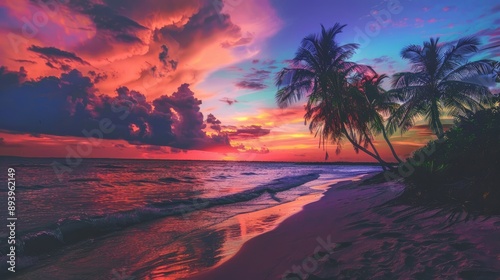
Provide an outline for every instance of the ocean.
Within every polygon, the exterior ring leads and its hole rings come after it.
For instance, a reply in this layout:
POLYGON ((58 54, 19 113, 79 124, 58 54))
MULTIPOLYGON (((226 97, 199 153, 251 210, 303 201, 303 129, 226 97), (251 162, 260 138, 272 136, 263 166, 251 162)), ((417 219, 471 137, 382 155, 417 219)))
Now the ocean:
MULTIPOLYGON (((63 159, 1 158, 2 182, 7 182, 7 168, 14 168, 16 184, 16 274, 0 275, 17 279, 176 279, 189 276, 219 265, 237 252, 244 242, 272 229, 289 216, 300 211, 303 205, 318 200, 331 183, 346 180, 356 180, 369 173, 379 171, 380 167, 357 165, 325 165, 285 163, 188 161, 87 159, 60 175, 54 169, 54 162, 64 163, 63 159)), ((8 249, 7 232, 2 231, 0 236, 1 270, 5 274, 8 249)), ((7 201, 7 185, 0 190, 2 205, 7 201)), ((0 219, 6 221, 8 213, 6 207, 1 208, 0 219)))

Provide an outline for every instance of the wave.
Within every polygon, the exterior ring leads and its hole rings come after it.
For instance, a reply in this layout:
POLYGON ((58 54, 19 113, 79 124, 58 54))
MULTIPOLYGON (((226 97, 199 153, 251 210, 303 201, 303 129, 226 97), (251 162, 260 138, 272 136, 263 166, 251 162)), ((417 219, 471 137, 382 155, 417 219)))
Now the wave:
POLYGON ((212 179, 223 180, 223 179, 227 179, 233 177, 230 175, 221 175, 223 174, 212 177, 212 179))
POLYGON ((69 179, 68 182, 99 182, 103 180, 99 178, 77 178, 75 179, 69 179))
POLYGON ((10 166, 13 168, 27 167, 28 168, 36 168, 40 167, 45 168, 52 168, 52 165, 46 164, 17 164, 10 166))
POLYGON ((140 184, 144 183, 149 184, 153 184, 162 185, 162 183, 157 181, 142 179, 138 179, 140 180, 132 180, 129 182, 134 183, 140 183, 140 184))
POLYGON ((97 165, 94 167, 99 168, 116 169, 122 169, 127 168, 126 166, 122 166, 107 164, 103 164, 105 165, 97 165))
MULTIPOLYGON (((40 190, 44 189, 53 188, 67 187, 68 186, 63 184, 51 185, 40 185, 36 184, 38 185, 26 185, 28 186, 18 185, 16 187, 16 191, 23 191, 40 190)), ((6 192, 9 190, 6 188, 2 188, 4 189, 0 189, 0 192, 6 192)))
POLYGON ((165 183, 173 183, 182 182, 182 180, 176 178, 170 177, 166 177, 164 178, 160 178, 157 180, 165 183))
MULTIPOLYGON (((20 256, 25 256, 30 257, 44 255, 68 245, 74 244, 78 242, 102 236, 112 232, 120 230, 124 228, 168 216, 182 216, 192 212, 212 207, 249 201, 258 197, 265 193, 272 195, 302 185, 319 177, 319 174, 307 174, 276 179, 268 183, 260 185, 252 189, 237 193, 221 197, 209 198, 200 198, 173 200, 163 202, 153 203, 133 210, 92 217, 76 217, 64 219, 44 229, 39 231, 22 234, 17 249, 20 256)), ((2 245, 0 252, 4 255, 8 253, 8 247, 2 245)), ((2 240, 0 244, 7 244, 6 240, 2 240)))
POLYGON ((130 172, 137 173, 152 173, 157 171, 153 169, 135 169, 137 170, 133 170, 130 172))

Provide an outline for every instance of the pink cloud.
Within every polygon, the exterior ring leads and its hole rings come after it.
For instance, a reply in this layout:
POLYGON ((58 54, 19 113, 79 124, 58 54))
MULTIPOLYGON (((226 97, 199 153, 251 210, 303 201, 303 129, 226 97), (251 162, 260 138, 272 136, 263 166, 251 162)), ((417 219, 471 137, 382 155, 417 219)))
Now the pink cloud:
POLYGON ((424 22, 425 22, 423 19, 419 18, 415 18, 415 27, 422 27, 424 26, 424 22))
POLYGON ((30 79, 42 76, 59 76, 62 70, 49 67, 46 60, 38 54, 25 50, 31 46, 52 47, 66 53, 73 53, 90 65, 64 64, 65 68, 76 67, 83 73, 91 71, 102 73, 109 79, 101 79, 96 87, 102 92, 108 94, 114 91, 118 85, 143 92, 149 98, 156 98, 166 93, 175 91, 175 87, 183 83, 189 83, 194 87, 212 72, 249 58, 258 53, 268 38, 278 31, 281 25, 279 18, 268 0, 261 0, 253 2, 230 1, 219 6, 215 5, 212 0, 197 0, 175 1, 167 5, 150 0, 106 4, 109 8, 105 18, 113 24, 99 25, 94 22, 95 19, 85 7, 76 5, 59 5, 60 12, 50 17, 46 25, 38 28, 35 36, 30 37, 22 36, 22 16, 28 16, 39 8, 29 0, 24 0, 6 5, 8 15, 12 23, 7 26, 0 26, 0 34, 7 38, 0 45, 2 52, 0 64, 13 69, 29 65, 30 79), (167 46, 169 60, 176 63, 174 69, 165 69, 164 62, 158 59, 159 55, 165 51, 161 46, 167 46), (14 47, 7 35, 11 33, 17 35, 14 47))
POLYGON ((442 8, 442 11, 446 12, 454 10, 456 10, 456 7, 454 6, 446 6, 442 8))

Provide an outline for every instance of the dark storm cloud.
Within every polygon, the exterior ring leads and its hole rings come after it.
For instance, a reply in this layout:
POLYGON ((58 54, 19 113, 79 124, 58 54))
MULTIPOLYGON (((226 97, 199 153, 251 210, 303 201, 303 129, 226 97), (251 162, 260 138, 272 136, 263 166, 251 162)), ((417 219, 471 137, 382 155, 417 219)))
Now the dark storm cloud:
POLYGON ((31 60, 17 59, 11 59, 14 61, 21 63, 23 63, 36 64, 36 62, 31 60))
POLYGON ((200 145, 207 139, 207 137, 204 131, 205 126, 203 115, 200 111, 200 107, 202 101, 194 97, 194 92, 191 91, 188 84, 183 84, 178 89, 178 91, 169 96, 164 95, 153 101, 153 104, 156 112, 163 114, 170 114, 173 124, 172 129, 176 136, 178 143, 177 147, 182 148, 187 148, 200 145))
POLYGON ((171 37, 178 42, 181 48, 188 48, 194 45, 199 45, 217 33, 224 33, 238 40, 241 38, 241 29, 236 25, 231 22, 229 15, 221 13, 223 5, 214 5, 209 0, 199 11, 189 18, 189 21, 182 27, 178 27, 174 25, 165 26, 159 29, 156 29, 154 33, 154 39, 159 42, 163 42, 165 38, 171 37))
POLYGON ((27 73, 24 67, 20 67, 20 71, 9 71, 6 67, 2 66, 0 68, 0 91, 6 90, 12 87, 16 87, 20 84, 26 79, 27 75, 27 73))
POLYGON ((162 51, 159 54, 159 59, 161 63, 162 63, 164 68, 171 67, 171 69, 175 71, 177 67, 178 63, 178 62, 172 59, 169 59, 169 50, 167 46, 166 45, 162 45, 161 47, 162 51))
POLYGON ((230 145, 228 135, 219 135, 207 136, 203 130, 206 125, 200 109, 201 100, 197 99, 186 83, 182 85, 170 96, 164 95, 156 99, 152 103, 148 102, 143 94, 124 87, 117 88, 115 96, 99 95, 91 79, 82 75, 78 70, 73 70, 58 77, 44 77, 34 81, 24 81, 25 73, 24 68, 17 72, 10 71, 0 66, 0 103, 3 107, 0 113, 0 129, 20 133, 60 135, 60 136, 93 137, 111 139, 122 139, 136 145, 145 145, 168 146, 184 149, 197 149, 201 150, 225 147, 227 151, 234 150, 230 145), (113 129, 104 133, 101 126, 104 119, 113 129))
POLYGON ((257 138, 263 136, 264 136, 270 133, 270 129, 265 129, 258 125, 252 125, 250 126, 243 126, 239 128, 231 127, 233 126, 226 126, 221 128, 226 129, 231 129, 227 131, 225 131, 231 139, 242 139, 257 138))
MULTIPOLYGON (((127 16, 122 15, 125 11, 117 7, 111 7, 104 1, 99 1, 95 0, 89 1, 76 0, 74 1, 67 1, 67 4, 60 10, 66 13, 70 20, 85 26, 79 28, 84 30, 95 31, 91 39, 85 41, 77 46, 76 51, 82 55, 96 57, 106 55, 106 58, 120 50, 125 51, 130 50, 134 47, 144 47, 146 43, 142 40, 149 30, 149 29, 127 16), (86 20, 81 20, 84 16, 86 20)), ((136 6, 140 6, 142 1, 135 1, 136 6)))
POLYGON ((84 14, 88 15, 95 25, 98 30, 104 30, 109 31, 117 36, 121 36, 126 35, 130 36, 129 39, 134 37, 138 40, 141 40, 139 38, 135 37, 132 31, 137 30, 144 30, 148 28, 125 16, 123 16, 118 13, 112 8, 104 4, 97 3, 93 3, 89 1, 71 1, 69 5, 72 10, 84 14))
POLYGON ((42 47, 34 45, 30 46, 28 50, 39 54, 41 58, 45 59, 49 62, 56 62, 59 64, 61 64, 60 60, 65 61, 72 61, 77 62, 84 65, 89 65, 89 63, 88 63, 74 53, 58 49, 59 48, 51 47, 42 47))
POLYGON ((219 132, 221 131, 221 121, 216 118, 213 114, 208 114, 206 122, 210 125, 210 128, 215 130, 219 132))
POLYGON ((103 72, 104 73, 98 73, 92 70, 90 71, 88 71, 88 75, 93 78, 93 83, 96 84, 107 79, 108 77, 108 75, 107 74, 103 72))

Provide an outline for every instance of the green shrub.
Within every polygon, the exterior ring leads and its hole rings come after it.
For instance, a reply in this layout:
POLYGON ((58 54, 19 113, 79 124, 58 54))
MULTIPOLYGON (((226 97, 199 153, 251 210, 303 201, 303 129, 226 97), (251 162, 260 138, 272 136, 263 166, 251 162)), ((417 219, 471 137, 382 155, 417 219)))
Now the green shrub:
POLYGON ((409 186, 404 195, 406 199, 415 200, 426 200, 430 203, 458 203, 469 210, 500 214, 500 185, 499 181, 500 169, 500 109, 496 108, 482 110, 456 120, 453 128, 446 132, 443 140, 432 141, 425 147, 415 152, 408 162, 421 163, 413 166, 415 171, 405 179, 409 186))

